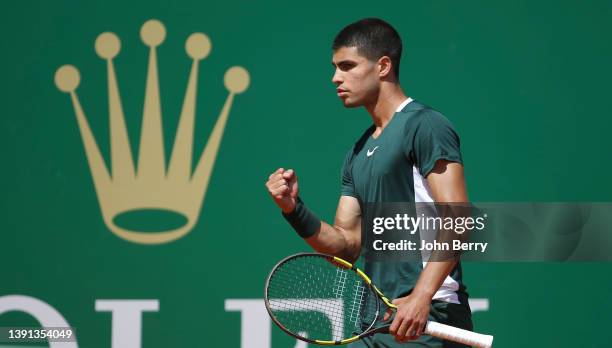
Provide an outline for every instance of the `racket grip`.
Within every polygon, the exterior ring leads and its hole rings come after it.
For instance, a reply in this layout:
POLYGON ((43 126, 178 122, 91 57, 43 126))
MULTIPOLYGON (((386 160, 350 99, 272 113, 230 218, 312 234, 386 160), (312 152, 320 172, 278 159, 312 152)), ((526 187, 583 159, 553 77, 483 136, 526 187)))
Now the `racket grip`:
POLYGON ((481 334, 447 325, 436 322, 430 321, 426 324, 425 333, 429 335, 448 340, 480 348, 491 348, 493 341, 493 336, 481 334))

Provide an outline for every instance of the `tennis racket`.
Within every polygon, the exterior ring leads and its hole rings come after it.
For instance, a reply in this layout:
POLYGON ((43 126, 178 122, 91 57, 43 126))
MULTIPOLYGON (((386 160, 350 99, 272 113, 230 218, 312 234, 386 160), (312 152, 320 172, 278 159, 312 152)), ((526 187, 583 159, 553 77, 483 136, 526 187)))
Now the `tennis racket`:
MULTIPOLYGON (((347 344, 377 333, 388 333, 391 320, 383 321, 383 317, 388 308, 394 312, 396 308, 372 283, 367 275, 350 263, 337 257, 315 253, 302 253, 286 257, 274 267, 267 279, 265 290, 265 304, 268 312, 275 324, 288 334, 300 340, 321 345, 336 345, 347 344)), ((481 348, 488 348, 492 346, 493 336, 480 334, 435 322, 429 321, 424 332, 428 335, 481 348)))

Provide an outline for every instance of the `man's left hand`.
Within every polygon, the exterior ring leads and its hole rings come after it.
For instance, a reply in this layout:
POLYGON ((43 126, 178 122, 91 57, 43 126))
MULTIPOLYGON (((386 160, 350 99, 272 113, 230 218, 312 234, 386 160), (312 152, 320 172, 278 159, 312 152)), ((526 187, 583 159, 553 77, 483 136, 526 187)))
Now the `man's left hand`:
MULTIPOLYGON (((427 323, 430 310, 431 301, 431 297, 425 295, 421 295, 413 293, 405 297, 397 298, 391 302, 397 306, 396 315, 390 327, 389 331, 395 338, 398 342, 404 342, 416 339, 422 334, 427 323)), ((387 314, 384 319, 388 319, 389 315, 387 314)))

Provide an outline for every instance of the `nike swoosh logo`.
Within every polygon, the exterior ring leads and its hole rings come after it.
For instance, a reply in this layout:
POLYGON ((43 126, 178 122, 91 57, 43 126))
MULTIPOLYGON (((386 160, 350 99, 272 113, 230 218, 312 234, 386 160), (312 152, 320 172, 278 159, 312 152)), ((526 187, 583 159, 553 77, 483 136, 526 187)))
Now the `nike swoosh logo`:
POLYGON ((371 151, 368 148, 366 156, 369 157, 373 155, 375 151, 379 146, 374 147, 371 151))

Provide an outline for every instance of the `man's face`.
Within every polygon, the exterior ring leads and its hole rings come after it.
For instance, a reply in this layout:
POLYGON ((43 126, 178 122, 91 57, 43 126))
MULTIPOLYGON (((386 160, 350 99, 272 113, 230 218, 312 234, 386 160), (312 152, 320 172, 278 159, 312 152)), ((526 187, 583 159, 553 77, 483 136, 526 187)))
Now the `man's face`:
POLYGON ((359 55, 356 47, 342 47, 333 52, 332 64, 335 68, 335 72, 331 81, 336 85, 338 97, 342 100, 345 107, 356 107, 365 105, 375 102, 379 92, 380 84, 378 64, 369 60, 365 57, 359 55))

